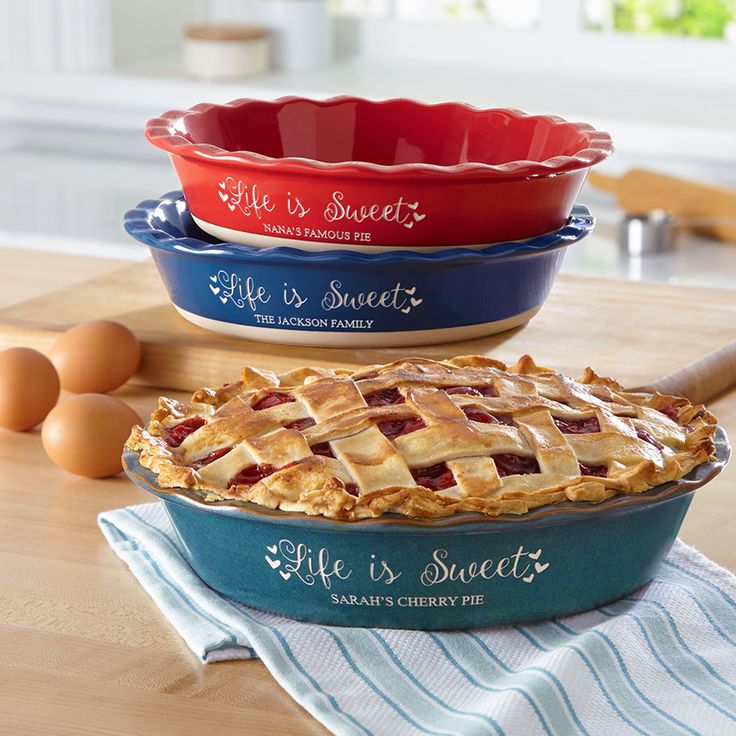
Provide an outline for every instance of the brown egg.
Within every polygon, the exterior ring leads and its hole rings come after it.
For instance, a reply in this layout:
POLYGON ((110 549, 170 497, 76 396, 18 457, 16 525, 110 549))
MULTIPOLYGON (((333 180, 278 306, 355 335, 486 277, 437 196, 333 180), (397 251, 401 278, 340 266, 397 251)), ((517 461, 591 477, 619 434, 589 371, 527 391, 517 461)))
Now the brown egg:
POLYGON ((57 402, 59 394, 59 378, 55 369, 50 360, 38 351, 28 348, 18 347, 0 351, 0 426, 17 431, 30 429, 42 421, 57 402))
POLYGON ((121 456, 132 426, 142 422, 136 412, 119 399, 102 394, 81 394, 67 399, 50 412, 42 427, 42 443, 50 459, 61 468, 73 473, 92 478, 109 477, 122 471, 121 456))
POLYGON ((94 321, 76 325, 61 335, 54 344, 50 352, 50 357, 59 375, 63 389, 75 393, 106 393, 124 384, 136 371, 140 362, 141 352, 140 345, 134 334, 123 325, 110 321, 94 321))

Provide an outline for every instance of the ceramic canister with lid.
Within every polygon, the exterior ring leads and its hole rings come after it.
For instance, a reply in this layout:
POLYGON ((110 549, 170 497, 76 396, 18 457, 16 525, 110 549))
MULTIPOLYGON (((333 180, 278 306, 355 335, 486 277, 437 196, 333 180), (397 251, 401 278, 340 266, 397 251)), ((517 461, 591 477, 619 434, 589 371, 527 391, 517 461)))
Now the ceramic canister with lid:
POLYGON ((184 68, 190 76, 202 79, 218 79, 237 78, 265 73, 270 67, 270 35, 268 30, 260 26, 227 24, 205 24, 189 26, 185 29, 184 48, 184 68))

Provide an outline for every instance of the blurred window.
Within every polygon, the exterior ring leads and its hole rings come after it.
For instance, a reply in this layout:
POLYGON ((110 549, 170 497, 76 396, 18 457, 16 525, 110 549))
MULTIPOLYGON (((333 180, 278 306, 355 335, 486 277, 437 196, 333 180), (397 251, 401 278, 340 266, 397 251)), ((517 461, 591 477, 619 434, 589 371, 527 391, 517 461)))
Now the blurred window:
POLYGON ((370 17, 373 16, 383 16, 388 14, 391 4, 390 0, 330 0, 332 12, 337 15, 370 17))
POLYGON ((584 22, 586 30, 607 31, 651 35, 663 35, 727 40, 736 41, 736 0, 586 0, 584 4, 584 22))
MULTIPOLYGON (((663 35, 736 41, 736 0, 579 0, 581 30, 653 35, 663 35)), ((542 0, 331 0, 333 13, 344 16, 394 18, 408 20, 451 21, 483 21, 502 28, 537 28, 543 19, 542 0)))
POLYGON ((532 27, 539 21, 541 0, 396 0, 395 5, 397 17, 420 19, 433 19, 486 20, 503 27, 532 27))
POLYGON ((331 0, 333 11, 337 14, 369 17, 381 16, 412 20, 482 20, 504 27, 533 27, 539 22, 542 0, 331 0))

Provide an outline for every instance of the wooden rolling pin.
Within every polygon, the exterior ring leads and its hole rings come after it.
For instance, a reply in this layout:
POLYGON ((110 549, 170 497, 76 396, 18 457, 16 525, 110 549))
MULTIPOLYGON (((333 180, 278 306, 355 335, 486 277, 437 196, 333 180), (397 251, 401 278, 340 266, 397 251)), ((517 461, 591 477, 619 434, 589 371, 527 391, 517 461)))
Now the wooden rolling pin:
POLYGON ((736 384, 736 340, 733 341, 674 372, 663 377, 646 386, 642 386, 630 390, 650 392, 655 391, 665 394, 688 398, 694 404, 705 403, 715 398, 736 384))
POLYGON ((644 169, 630 169, 621 177, 603 175, 597 172, 591 172, 588 181, 594 186, 615 194, 621 207, 629 214, 641 214, 660 209, 676 217, 685 228, 719 239, 736 242, 736 189, 692 181, 644 169))

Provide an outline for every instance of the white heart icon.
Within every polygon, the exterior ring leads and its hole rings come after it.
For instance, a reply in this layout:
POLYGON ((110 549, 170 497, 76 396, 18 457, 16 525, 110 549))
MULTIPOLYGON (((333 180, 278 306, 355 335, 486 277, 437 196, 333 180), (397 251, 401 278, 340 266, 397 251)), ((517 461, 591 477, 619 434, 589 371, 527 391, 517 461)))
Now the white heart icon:
POLYGON ((219 297, 220 300, 222 304, 225 304, 227 302, 227 298, 225 297, 219 297))
POLYGON ((404 227, 408 229, 409 229, 413 228, 414 222, 412 221, 409 222, 404 224, 404 227))
POLYGON ((212 275, 208 278, 214 283, 217 283, 217 277, 216 275, 212 275))
POLYGON ((414 295, 414 294, 416 291, 416 286, 414 286, 410 289, 405 289, 405 292, 409 295, 414 295))
POLYGON ((529 557, 534 560, 538 560, 542 552, 541 548, 536 551, 536 552, 532 553, 528 553, 529 557))
POLYGON ((290 573, 286 573, 282 570, 279 570, 279 573, 284 580, 288 580, 291 576, 291 574, 290 573))
POLYGON ((527 583, 531 583, 534 578, 534 573, 522 578, 523 582, 527 583))
POLYGON ((235 205, 228 203, 227 206, 230 211, 233 212, 235 208, 235 205))
POLYGON ((538 574, 544 571, 548 568, 550 563, 545 563, 543 564, 539 563, 535 563, 535 570, 538 574))
POLYGON ((411 311, 411 307, 407 307, 403 309, 401 309, 401 311, 402 313, 407 314, 411 311))
POLYGON ((264 558, 272 569, 275 569, 281 566, 281 561, 277 559, 275 560, 270 557, 267 554, 264 558))
POLYGON ((422 221, 426 216, 426 214, 422 214, 414 213, 413 216, 415 221, 418 222, 422 221))
POLYGON ((213 294, 217 295, 222 290, 218 287, 216 287, 211 284, 210 283, 209 287, 213 294))
POLYGON ((423 299, 417 299, 412 297, 410 300, 412 306, 415 307, 423 303, 423 299))
POLYGON ((220 197, 223 202, 227 201, 229 199, 229 195, 225 193, 221 192, 218 192, 219 197, 220 197))
POLYGON ((222 181, 218 183, 219 188, 224 190, 226 186, 225 182, 223 181, 222 181))
POLYGON ((418 206, 419 202, 417 201, 413 202, 415 203, 409 204, 407 202, 407 206, 409 209, 416 210, 418 206))
POLYGON ((277 552, 277 545, 266 546, 266 550, 272 554, 276 554, 277 552))

